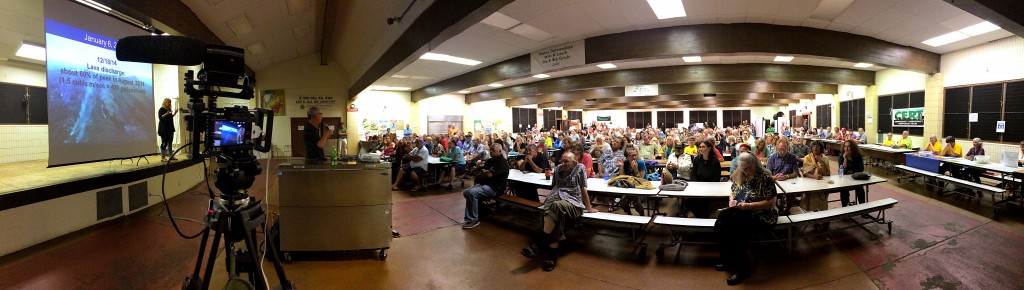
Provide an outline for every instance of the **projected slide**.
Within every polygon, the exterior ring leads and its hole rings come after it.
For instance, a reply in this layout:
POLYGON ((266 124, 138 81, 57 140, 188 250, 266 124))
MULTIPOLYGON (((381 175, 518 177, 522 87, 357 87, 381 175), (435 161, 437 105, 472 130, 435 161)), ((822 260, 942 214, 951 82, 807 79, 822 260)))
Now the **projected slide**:
POLYGON ((47 0, 45 25, 46 34, 48 107, 50 153, 49 166, 153 154, 157 151, 156 145, 155 120, 156 108, 154 104, 152 64, 117 61, 115 49, 119 38, 144 32, 68 1, 57 1, 47 0), (110 27, 121 27, 119 32, 110 27))

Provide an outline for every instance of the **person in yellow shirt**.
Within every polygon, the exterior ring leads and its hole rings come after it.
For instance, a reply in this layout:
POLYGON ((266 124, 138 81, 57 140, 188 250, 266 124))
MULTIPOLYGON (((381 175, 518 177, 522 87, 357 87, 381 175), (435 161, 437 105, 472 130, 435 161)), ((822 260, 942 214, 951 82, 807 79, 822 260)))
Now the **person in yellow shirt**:
POLYGON ((913 147, 913 143, 909 135, 909 131, 903 131, 901 140, 896 144, 899 148, 908 149, 912 149, 913 147))
MULTIPOLYGON (((949 157, 962 157, 962 147, 955 142, 955 138, 951 136, 947 136, 945 140, 946 145, 941 151, 939 155, 949 157)), ((959 179, 961 174, 961 168, 958 166, 951 166, 949 162, 942 162, 944 163, 940 166, 939 173, 944 175, 946 172, 950 172, 952 177, 959 179)))
POLYGON ((936 134, 932 134, 929 139, 929 141, 925 148, 922 149, 922 151, 929 151, 933 152, 933 154, 937 155, 941 153, 942 148, 942 144, 938 141, 936 134))
POLYGON ((687 140, 688 145, 684 148, 684 153, 692 156, 697 154, 698 149, 696 145, 695 146, 696 138, 690 136, 687 140))
POLYGON ((893 140, 893 136, 892 132, 888 132, 886 136, 887 136, 885 140, 883 141, 882 145, 888 147, 892 147, 896 145, 895 141, 893 140))

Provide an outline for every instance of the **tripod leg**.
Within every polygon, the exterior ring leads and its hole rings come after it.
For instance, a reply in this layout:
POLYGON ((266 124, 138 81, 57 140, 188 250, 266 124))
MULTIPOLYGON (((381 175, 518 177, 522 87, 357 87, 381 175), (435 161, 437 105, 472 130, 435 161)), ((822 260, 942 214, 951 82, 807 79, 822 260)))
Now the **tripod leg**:
MULTIPOLYGON (((226 224, 230 223, 230 219, 221 215, 217 223, 217 229, 215 229, 215 233, 213 241, 210 248, 210 255, 209 255, 202 283, 203 283, 202 288, 204 290, 209 289, 210 280, 212 276, 212 272, 217 258, 217 251, 221 238, 224 233, 226 224)), ((230 251, 230 245, 225 245, 226 250, 230 251)), ((227 243, 226 238, 224 243, 227 243)))
POLYGON ((255 230, 248 232, 244 237, 245 242, 249 256, 252 262, 252 271, 249 273, 250 281, 256 289, 266 289, 263 278, 263 268, 259 258, 259 249, 256 243, 255 230), (255 278, 259 275, 259 279, 255 278))
POLYGON ((191 276, 187 277, 182 289, 198 289, 198 285, 199 281, 201 268, 203 259, 207 245, 208 240, 209 236, 209 228, 205 228, 203 232, 200 245, 200 251, 199 251, 195 266, 194 271, 191 276))
POLYGON ((274 266, 277 275, 280 281, 280 284, 284 290, 295 289, 293 282, 287 279, 286 274, 281 263, 278 258, 278 253, 273 237, 268 237, 266 240, 268 254, 274 266))

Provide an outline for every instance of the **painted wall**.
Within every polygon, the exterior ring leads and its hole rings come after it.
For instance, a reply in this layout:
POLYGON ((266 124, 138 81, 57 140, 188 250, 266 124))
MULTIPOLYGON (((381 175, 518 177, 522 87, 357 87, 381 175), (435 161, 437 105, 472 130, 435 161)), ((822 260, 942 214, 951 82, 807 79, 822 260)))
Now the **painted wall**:
POLYGON ((876 72, 875 82, 877 89, 877 95, 886 95, 911 92, 924 90, 928 76, 927 74, 910 71, 894 69, 885 69, 876 72))
POLYGON ((977 46, 945 54, 941 56, 940 72, 944 75, 942 84, 946 87, 1019 79, 1024 78, 1024 38, 1013 36, 977 46))
MULTIPOLYGON (((281 89, 285 90, 286 115, 274 117, 275 126, 271 142, 276 155, 291 156, 290 118, 295 117, 306 117, 306 109, 294 105, 294 101, 301 96, 334 96, 338 103, 332 108, 325 108, 321 110, 325 117, 341 117, 344 121, 347 95, 343 83, 347 82, 348 74, 332 61, 325 65, 320 65, 320 60, 317 54, 310 54, 258 71, 257 94, 261 91, 281 89)), ((253 100, 243 103, 254 107, 259 96, 253 100)), ((407 104, 408 98, 402 103, 407 104)))
MULTIPOLYGON (((512 132, 512 108, 507 106, 504 100, 493 100, 491 101, 479 102, 467 105, 468 109, 465 113, 463 125, 463 132, 469 132, 473 131, 473 120, 480 120, 485 124, 500 121, 497 130, 501 131, 512 132)), ((538 122, 541 122, 542 118, 538 118, 538 122)))
MULTIPOLYGON (((464 116, 463 121, 463 128, 459 128, 462 132, 466 132, 467 119, 465 116, 468 107, 465 103, 465 95, 459 94, 447 94, 424 99, 414 104, 415 110, 417 113, 416 124, 420 124, 415 131, 421 134, 426 134, 428 129, 426 125, 428 116, 445 115, 459 115, 464 116)), ((468 127, 472 128, 472 121, 470 118, 468 127)), ((509 118, 506 122, 512 122, 509 118)))

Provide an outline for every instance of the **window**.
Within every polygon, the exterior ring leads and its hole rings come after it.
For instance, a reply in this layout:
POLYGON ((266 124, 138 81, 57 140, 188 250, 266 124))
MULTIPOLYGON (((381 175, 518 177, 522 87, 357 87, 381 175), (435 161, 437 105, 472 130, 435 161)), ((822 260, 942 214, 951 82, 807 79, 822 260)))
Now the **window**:
POLYGON ((629 128, 644 128, 648 125, 652 123, 652 112, 627 112, 627 121, 626 126, 629 128))
POLYGON ((848 101, 840 102, 839 128, 846 128, 849 130, 856 130, 864 127, 866 117, 864 113, 865 109, 865 99, 857 99, 848 101))
POLYGON ((717 120, 717 111, 708 111, 694 110, 690 112, 690 124, 699 123, 707 123, 708 126, 716 126, 717 120))
POLYGON ((820 128, 831 127, 832 105, 820 105, 816 107, 816 111, 817 115, 816 120, 816 126, 820 128))
POLYGON ((10 84, 0 84, 0 124, 48 124, 47 92, 46 88, 34 87, 10 84), (26 95, 30 97, 27 104, 25 103, 26 95))
POLYGON ((879 101, 877 114, 878 126, 878 132, 882 134, 892 132, 898 136, 903 131, 909 131, 911 135, 919 136, 923 136, 924 127, 892 127, 892 109, 917 108, 924 107, 924 91, 915 92, 891 95, 883 96, 879 96, 879 101))
POLYGON ((1006 129, 1003 138, 1003 142, 1008 142, 1017 143, 1024 139, 1024 101, 1019 101, 1024 99, 1024 81, 1019 81, 1006 84, 1005 95, 1005 100, 1013 100, 1015 101, 1005 103, 1003 120, 1006 120, 1006 129))
POLYGON ((750 121, 750 110, 722 110, 723 116, 722 126, 725 127, 731 126, 734 127, 739 126, 744 121, 750 121))
POLYGON ((581 111, 568 111, 568 119, 571 120, 576 120, 581 122, 582 123, 583 116, 583 112, 581 111))
POLYGON ((657 116, 658 128, 663 129, 672 128, 676 128, 678 123, 685 123, 684 116, 685 118, 684 111, 658 111, 657 116))
POLYGON ((549 129, 553 127, 558 127, 557 123, 556 125, 557 120, 561 119, 561 111, 552 109, 544 109, 543 112, 544 123, 541 125, 545 128, 549 129))
POLYGON ((513 131, 519 133, 525 132, 526 130, 531 129, 537 124, 537 109, 529 108, 512 108, 513 114, 513 131))

